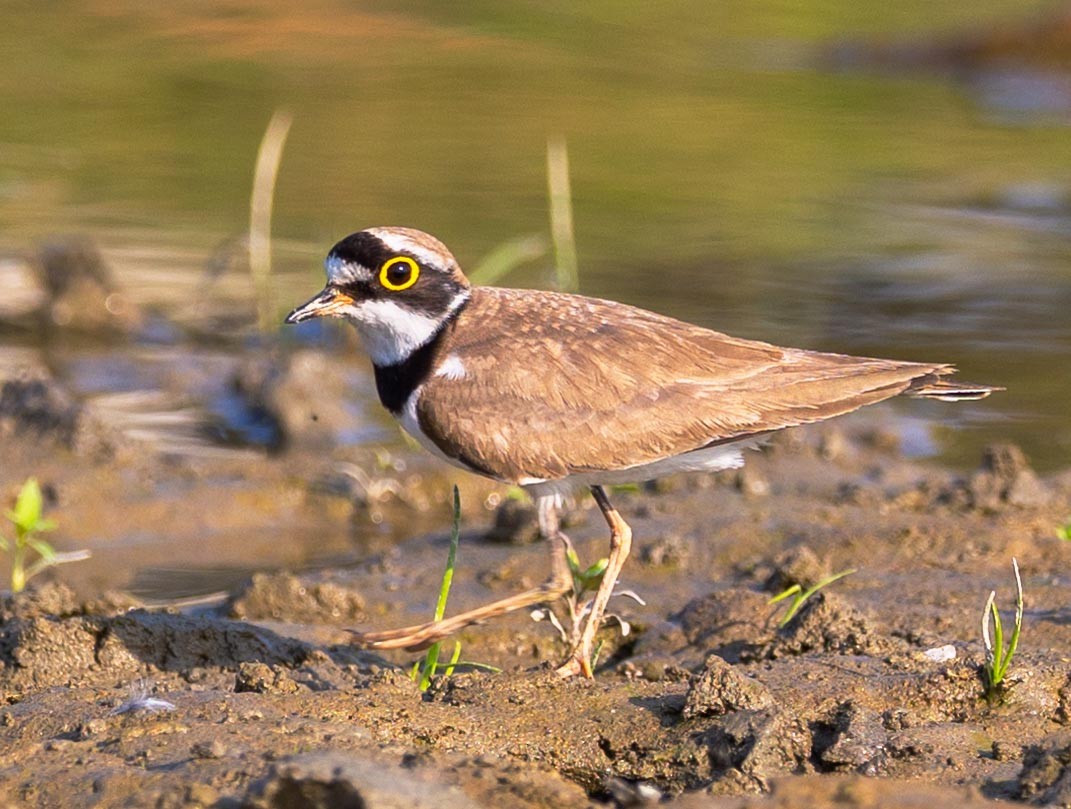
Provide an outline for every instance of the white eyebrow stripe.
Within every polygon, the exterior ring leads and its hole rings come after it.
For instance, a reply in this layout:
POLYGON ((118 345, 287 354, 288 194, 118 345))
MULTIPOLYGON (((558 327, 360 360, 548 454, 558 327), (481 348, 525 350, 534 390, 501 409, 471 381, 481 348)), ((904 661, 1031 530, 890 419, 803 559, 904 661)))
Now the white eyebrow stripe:
POLYGON ((405 235, 389 229, 371 229, 370 232, 377 238, 390 250, 397 253, 407 253, 415 258, 421 263, 433 267, 446 269, 444 262, 444 257, 441 252, 429 249, 415 240, 405 235))
POLYGON ((362 265, 346 261, 336 255, 331 255, 323 262, 329 283, 340 284, 371 281, 372 276, 371 271, 362 265))

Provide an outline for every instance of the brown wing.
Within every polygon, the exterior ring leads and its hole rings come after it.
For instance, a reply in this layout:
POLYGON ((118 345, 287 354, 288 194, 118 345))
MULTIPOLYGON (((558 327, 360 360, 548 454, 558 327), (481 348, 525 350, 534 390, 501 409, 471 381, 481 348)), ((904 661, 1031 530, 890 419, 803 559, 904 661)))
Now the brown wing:
POLYGON ((423 431, 448 455, 502 480, 556 479, 578 472, 625 468, 692 451, 717 442, 828 418, 903 392, 917 380, 934 380, 952 370, 948 365, 911 363, 788 349, 732 337, 618 303, 554 293, 478 288, 442 344, 440 360, 457 351, 464 371, 430 377, 418 415, 423 431))

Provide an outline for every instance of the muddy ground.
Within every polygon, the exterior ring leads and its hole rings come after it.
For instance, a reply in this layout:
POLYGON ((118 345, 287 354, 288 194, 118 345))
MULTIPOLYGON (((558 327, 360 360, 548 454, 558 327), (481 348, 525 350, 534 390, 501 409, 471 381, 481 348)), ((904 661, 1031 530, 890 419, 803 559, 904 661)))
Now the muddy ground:
MULTIPOLYGON (((457 671, 422 693, 407 675, 415 654, 378 655, 352 647, 347 627, 383 628, 430 618, 447 549, 450 484, 462 486, 463 531, 451 612, 534 585, 546 574, 546 550, 531 540, 531 513, 503 488, 447 470, 398 443, 390 454, 332 441, 331 424, 353 415, 325 410, 347 390, 333 383, 317 350, 273 356, 273 367, 213 366, 283 436, 270 450, 191 451, 136 434, 75 398, 43 366, 7 375, 0 400, 4 498, 30 473, 41 478, 62 550, 90 546, 94 559, 52 571, 0 605, 0 795, 9 805, 170 807, 631 806, 660 802, 681 807, 974 806, 1001 799, 1071 807, 1071 543, 1056 535, 1071 513, 1071 472, 1038 478, 1016 447, 994 446, 972 471, 948 470, 905 457, 886 409, 786 435, 750 455, 746 471, 676 478, 611 494, 637 537, 621 583, 647 603, 619 597, 610 606, 631 624, 628 637, 608 626, 595 680, 558 681, 551 669, 565 650, 551 626, 520 613, 461 633, 462 658, 502 669, 457 671), (990 589, 1010 624, 1014 599, 1011 558, 1021 564, 1026 597, 1023 637, 1005 689, 986 698, 979 622, 990 589), (820 592, 783 628, 770 595, 853 567, 856 571, 820 592), (214 597, 180 600, 182 588, 214 597)), ((567 530, 585 561, 603 553, 606 529, 588 497, 568 509, 567 530)))

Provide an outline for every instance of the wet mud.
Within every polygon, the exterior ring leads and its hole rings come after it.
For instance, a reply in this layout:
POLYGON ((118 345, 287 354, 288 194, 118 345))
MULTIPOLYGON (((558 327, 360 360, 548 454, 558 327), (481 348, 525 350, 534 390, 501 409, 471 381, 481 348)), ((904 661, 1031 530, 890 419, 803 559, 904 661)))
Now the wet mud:
MULTIPOLYGON (((170 807, 541 807, 663 804, 684 807, 856 807, 981 806, 1000 801, 1071 807, 1071 544, 1056 534, 1071 514, 1071 473, 1037 476, 1018 447, 994 444, 970 471, 943 469, 903 456, 886 410, 779 437, 749 457, 744 471, 674 478, 610 493, 635 532, 635 550, 621 581, 646 603, 619 596, 610 605, 631 629, 608 623, 594 680, 560 681, 552 672, 565 650, 553 626, 521 613, 460 633, 461 659, 500 668, 499 673, 463 664, 422 693, 409 676, 415 654, 378 654, 353 647, 349 631, 427 621, 435 605, 449 534, 451 484, 462 487, 461 546, 449 613, 531 586, 546 576, 546 549, 534 539, 531 509, 502 487, 447 471, 403 444, 377 451, 335 440, 355 414, 337 406, 348 385, 335 377, 325 411, 317 409, 316 380, 337 371, 336 356, 304 348, 279 352, 275 366, 236 360, 217 368, 220 384, 271 424, 273 440, 216 453, 175 450, 114 428, 42 367, 8 375, 0 388, 5 498, 30 474, 40 478, 60 549, 92 547, 93 560, 56 569, 0 603, 0 797, 8 805, 170 807), (1014 602, 1013 556, 1022 568, 1026 606, 1022 639, 1003 688, 987 693, 980 616, 991 589, 1008 627, 1014 602), (787 604, 769 599, 796 583, 805 588, 849 568, 855 571, 811 596, 792 619, 780 626, 787 604)), ((589 498, 567 504, 566 528, 585 563, 605 553, 605 527, 589 498)))

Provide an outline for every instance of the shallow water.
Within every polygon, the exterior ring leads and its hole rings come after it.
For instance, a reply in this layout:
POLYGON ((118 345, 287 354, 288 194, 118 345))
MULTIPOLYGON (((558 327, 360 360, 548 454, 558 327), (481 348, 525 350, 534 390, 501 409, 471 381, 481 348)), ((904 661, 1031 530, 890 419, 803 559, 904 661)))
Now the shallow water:
MULTIPOLYGON (((964 377, 1010 388, 986 402, 946 407, 897 402, 896 412, 929 426, 917 447, 958 465, 973 464, 981 445, 998 438, 1016 439, 1042 470, 1065 465, 1071 445, 1068 303, 1071 299, 1071 143, 1061 64, 1034 66, 1022 55, 956 65, 936 59, 868 59, 872 42, 935 48, 966 34, 1026 24, 1044 5, 995 0, 934 14, 930 4, 833 4, 809 10, 768 0, 731 10, 689 1, 672 16, 651 7, 592 3, 583 14, 549 7, 471 3, 447 11, 432 3, 396 2, 360 8, 325 0, 299 12, 282 3, 192 3, 152 9, 122 1, 84 3, 60 16, 33 5, 6 11, 0 56, 0 249, 19 257, 55 233, 85 232, 101 244, 131 296, 162 315, 133 347, 57 348, 60 372, 82 394, 100 395, 145 387, 145 370, 166 355, 172 393, 188 372, 190 398, 254 444, 272 440, 223 399, 177 321, 211 330, 249 320, 251 289, 239 268, 208 288, 200 280, 214 252, 245 229, 253 159, 262 130, 274 108, 294 113, 275 198, 275 304, 279 315, 319 287, 319 259, 335 239, 362 226, 398 222, 435 232, 471 267, 507 238, 547 231, 543 167, 546 138, 561 132, 569 142, 582 291, 642 305, 731 333, 820 349, 959 363, 964 377)), ((544 257, 503 279, 510 286, 547 286, 550 260, 544 257)), ((382 432, 357 430, 349 440, 381 440, 382 432)), ((4 335, 0 344, 25 346, 25 337, 4 335)))

